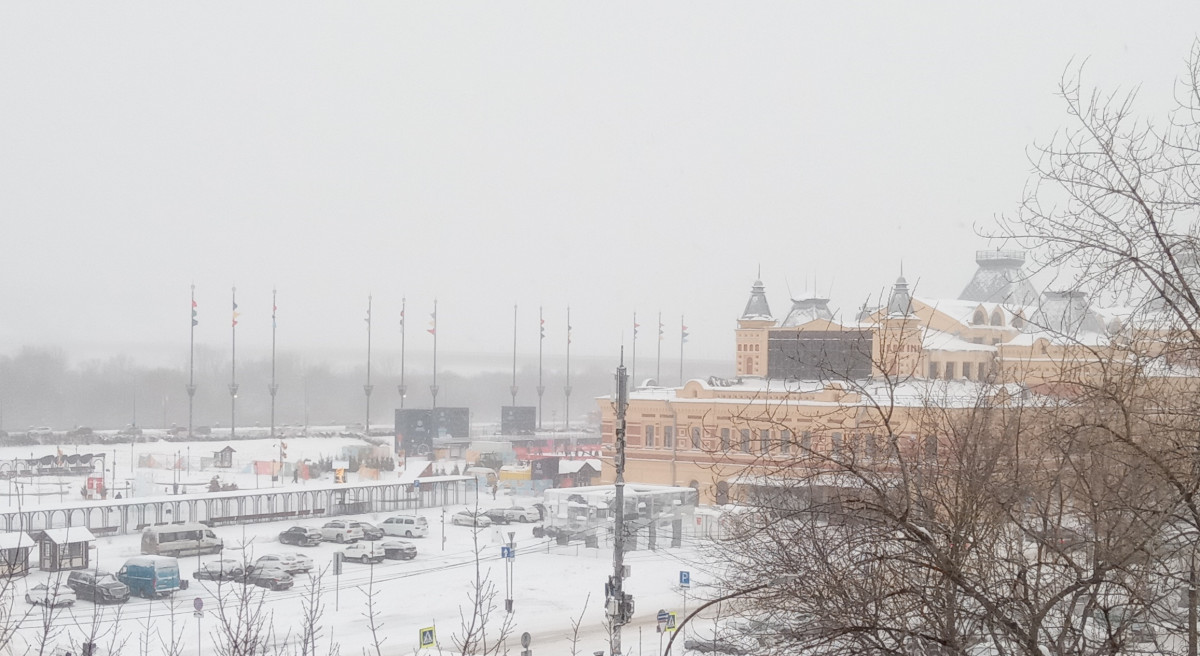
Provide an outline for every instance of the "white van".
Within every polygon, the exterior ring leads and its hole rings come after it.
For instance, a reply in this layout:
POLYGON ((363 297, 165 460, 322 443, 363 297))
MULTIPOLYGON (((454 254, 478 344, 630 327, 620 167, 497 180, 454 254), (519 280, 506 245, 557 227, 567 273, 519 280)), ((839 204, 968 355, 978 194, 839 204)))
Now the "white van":
POLYGON ((144 528, 142 535, 141 550, 143 554, 174 556, 179 556, 218 553, 223 550, 223 541, 207 526, 197 523, 183 523, 181 524, 159 525, 144 528))
POLYGON ((428 523, 425 517, 405 515, 398 515, 386 519, 378 525, 386 535, 405 537, 424 537, 428 535, 428 523))

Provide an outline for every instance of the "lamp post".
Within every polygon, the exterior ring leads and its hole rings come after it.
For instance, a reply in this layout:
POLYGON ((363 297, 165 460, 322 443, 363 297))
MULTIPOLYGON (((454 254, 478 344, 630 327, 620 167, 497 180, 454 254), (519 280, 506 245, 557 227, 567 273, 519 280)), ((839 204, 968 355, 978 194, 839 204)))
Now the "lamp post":
POLYGON ((768 582, 743 590, 735 591, 708 601, 698 607, 686 616, 683 621, 678 624, 667 644, 664 653, 670 655, 673 642, 690 620, 702 611, 711 606, 724 601, 756 592, 769 587, 775 587, 789 583, 796 579, 798 575, 790 574, 777 577, 768 582))

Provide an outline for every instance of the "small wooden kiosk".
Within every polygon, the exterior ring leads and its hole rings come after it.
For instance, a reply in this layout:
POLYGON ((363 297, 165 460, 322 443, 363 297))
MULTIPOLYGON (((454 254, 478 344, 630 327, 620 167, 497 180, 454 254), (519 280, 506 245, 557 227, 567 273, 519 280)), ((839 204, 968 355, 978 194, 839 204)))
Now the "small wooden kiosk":
POLYGON ((26 575, 29 571, 29 555, 36 543, 29 535, 23 532, 0 532, 0 577, 11 578, 26 575))
POLYGON ((87 528, 79 526, 43 530, 38 540, 39 548, 39 569, 47 571, 58 571, 89 568, 89 545, 96 539, 87 528))
POLYGON ((219 468, 233 468, 233 453, 236 451, 231 446, 227 446, 219 451, 213 452, 213 466, 219 468))

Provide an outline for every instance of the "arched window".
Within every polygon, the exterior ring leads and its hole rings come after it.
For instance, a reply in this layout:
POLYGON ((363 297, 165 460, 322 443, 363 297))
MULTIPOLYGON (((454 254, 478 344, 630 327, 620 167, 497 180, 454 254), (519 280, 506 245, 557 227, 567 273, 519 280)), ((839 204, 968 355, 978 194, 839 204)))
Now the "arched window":
POLYGON ((977 308, 975 312, 973 317, 972 322, 977 325, 982 325, 986 324, 986 315, 982 308, 977 308))
POLYGON ((993 311, 991 318, 991 326, 1003 326, 1003 315, 999 308, 998 308, 993 311))

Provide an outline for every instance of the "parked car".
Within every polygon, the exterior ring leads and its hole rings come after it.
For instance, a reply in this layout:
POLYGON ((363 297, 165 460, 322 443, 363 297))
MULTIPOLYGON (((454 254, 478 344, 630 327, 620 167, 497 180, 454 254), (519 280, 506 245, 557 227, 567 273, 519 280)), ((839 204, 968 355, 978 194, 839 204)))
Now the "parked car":
POLYGON ((355 560, 362 563, 378 563, 383 561, 386 557, 386 552, 383 546, 375 542, 365 541, 350 545, 342 551, 344 560, 355 560))
POLYGON ((318 529, 299 526, 293 526, 279 534, 279 543, 284 544, 306 547, 311 546, 315 546, 323 541, 322 532, 318 529))
POLYGON ((128 559, 117 573, 118 580, 128 586, 133 594, 149 598, 169 595, 182 588, 178 563, 176 557, 151 555, 144 555, 128 559))
POLYGON ((512 523, 505 509, 501 508, 493 508, 481 512, 489 519, 490 519, 492 524, 501 524, 506 525, 512 523))
POLYGON ((533 507, 515 506, 503 508, 506 515, 510 521, 518 521, 524 523, 540 521, 542 516, 538 509, 533 507))
POLYGON ((491 525, 491 521, 484 513, 468 510, 464 510, 456 513, 451 517, 451 522, 456 525, 471 526, 481 528, 485 528, 491 525))
POLYGON ((273 590, 283 590, 290 589, 295 584, 292 576, 276 563, 262 566, 251 565, 247 578, 248 583, 273 590))
POLYGON ((57 606, 68 606, 74 604, 77 598, 74 591, 64 583, 60 582, 40 583, 28 589, 25 596, 27 602, 34 605, 57 606))
POLYGON ((68 576, 67 584, 75 593, 78 598, 87 599, 95 603, 124 603, 130 599, 130 591, 129 587, 117 580, 113 573, 95 570, 72 571, 68 576))
POLYGON ((277 565, 290 574, 307 573, 313 568, 314 564, 312 558, 302 554, 292 553, 282 553, 280 554, 270 554, 259 557, 255 562, 254 567, 265 567, 273 565, 277 565))
POLYGON ((239 581, 245 579, 245 569, 241 560, 230 559, 222 559, 204 563, 193 574, 193 578, 197 580, 230 581, 239 581))
POLYGON ((320 530, 324 540, 338 542, 338 543, 353 542, 364 538, 364 534, 361 526, 358 522, 343 520, 333 520, 325 524, 320 530))
POLYGON ((401 540, 388 540, 380 543, 385 553, 385 558, 396 560, 412 560, 417 554, 417 550, 414 544, 401 540))
POLYGON ((380 528, 372 524, 365 522, 358 522, 359 525, 363 531, 364 539, 370 541, 380 540, 385 536, 385 532, 380 528))
POLYGON ((428 533, 429 527, 427 519, 423 517, 410 515, 397 515, 386 519, 382 522, 380 527, 386 535, 406 537, 425 537, 428 533))

